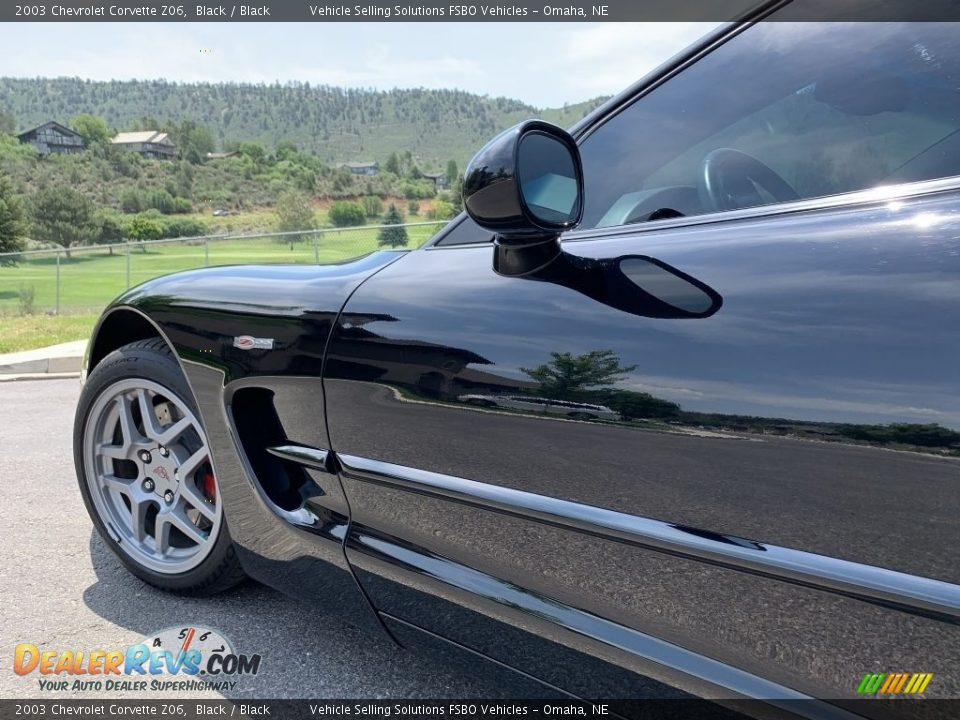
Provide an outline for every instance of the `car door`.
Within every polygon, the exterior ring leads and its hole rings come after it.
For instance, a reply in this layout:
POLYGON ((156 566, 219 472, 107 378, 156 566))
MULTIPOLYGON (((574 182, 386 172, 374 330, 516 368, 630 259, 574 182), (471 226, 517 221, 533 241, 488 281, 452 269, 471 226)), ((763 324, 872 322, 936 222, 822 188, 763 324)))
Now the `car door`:
POLYGON ((383 269, 361 286, 346 304, 328 348, 324 381, 329 432, 353 515, 346 551, 362 585, 393 631, 418 627, 582 695, 672 696, 677 690, 710 696, 854 698, 865 672, 934 672, 926 696, 957 696, 960 686, 946 671, 960 651, 960 550, 956 544, 960 442, 960 210, 958 144, 960 53, 956 34, 939 25, 801 27, 772 22, 747 29, 658 87, 620 105, 580 135, 586 203, 582 228, 564 237, 563 250, 572 264, 631 258, 631 282, 678 313, 627 310, 560 278, 512 277, 494 271, 489 236, 464 219, 436 243, 383 269), (461 397, 508 396, 602 405, 621 415, 619 420, 480 406, 461 397), (721 298, 706 311, 683 311, 698 295, 721 298))

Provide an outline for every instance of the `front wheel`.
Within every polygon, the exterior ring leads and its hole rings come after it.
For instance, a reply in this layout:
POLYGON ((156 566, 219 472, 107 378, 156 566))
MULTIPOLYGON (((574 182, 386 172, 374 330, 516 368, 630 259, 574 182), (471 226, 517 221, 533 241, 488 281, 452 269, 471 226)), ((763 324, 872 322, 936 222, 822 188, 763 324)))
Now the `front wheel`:
POLYGON ((133 342, 109 354, 90 374, 79 399, 74 430, 74 457, 81 493, 88 511, 103 540, 133 574, 161 589, 196 595, 214 594, 239 582, 244 576, 230 539, 206 437, 189 386, 167 345, 160 339, 133 342))

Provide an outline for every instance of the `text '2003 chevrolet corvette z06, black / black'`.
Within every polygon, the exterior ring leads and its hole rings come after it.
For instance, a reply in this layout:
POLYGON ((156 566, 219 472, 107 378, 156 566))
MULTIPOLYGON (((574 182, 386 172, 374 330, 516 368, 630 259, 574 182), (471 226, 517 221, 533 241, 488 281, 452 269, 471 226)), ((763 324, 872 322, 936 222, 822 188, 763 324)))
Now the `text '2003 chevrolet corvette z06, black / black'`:
POLYGON ((960 697, 960 577, 960 36, 951 24, 790 24, 789 5, 768 16, 722 27, 566 131, 533 119, 499 134, 468 164, 463 185, 464 214, 415 252, 381 252, 333 266, 264 265, 209 268, 157 278, 125 293, 104 312, 90 344, 75 432, 76 467, 87 508, 105 542, 135 575, 158 587, 196 594, 225 589, 246 575, 374 624, 405 644, 419 634, 496 662, 573 696, 811 699, 793 709, 822 717, 850 717, 835 701, 854 698, 864 671, 934 672, 924 697, 960 697))

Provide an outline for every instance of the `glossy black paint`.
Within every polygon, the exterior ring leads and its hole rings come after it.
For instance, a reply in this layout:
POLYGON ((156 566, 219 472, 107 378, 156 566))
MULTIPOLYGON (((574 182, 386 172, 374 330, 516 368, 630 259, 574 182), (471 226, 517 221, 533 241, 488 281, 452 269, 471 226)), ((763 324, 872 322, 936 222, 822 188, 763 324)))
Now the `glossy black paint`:
POLYGON ((483 226, 498 232, 503 241, 517 243, 536 243, 574 227, 579 223, 583 208, 583 174, 576 146, 572 137, 560 128, 538 120, 528 120, 506 130, 493 139, 476 154, 466 168, 463 187, 465 210, 483 226), (522 177, 524 173, 522 151, 523 143, 532 137, 542 137, 554 144, 547 152, 560 157, 550 157, 543 160, 545 165, 568 164, 573 168, 577 190, 575 206, 565 217, 547 218, 530 207, 526 199, 522 177))
MULTIPOLYGON (((513 651, 494 641, 503 622, 696 693, 732 693, 708 659, 746 673, 736 692, 768 697, 771 683, 818 697, 850 697, 858 668, 878 663, 942 667, 960 650, 960 558, 956 545, 958 461, 930 448, 891 449, 842 436, 857 424, 901 422, 960 428, 960 379, 953 359, 960 348, 960 296, 953 291, 960 268, 960 202, 953 192, 867 201, 838 208, 657 229, 623 228, 588 241, 563 243, 566 254, 599 262, 639 252, 668 264, 722 294, 723 306, 709 317, 680 319, 628 313, 562 284, 500 275, 492 268, 492 246, 439 248, 413 253, 363 284, 347 303, 330 344, 325 382, 331 448, 344 460, 342 478, 354 513, 347 554, 379 609, 509 663, 513 651), (577 356, 609 349, 627 369, 613 386, 679 404, 682 416, 639 422, 581 422, 527 412, 473 407, 459 396, 541 394, 544 386, 531 372, 560 352, 577 356), (576 529, 541 517, 555 500, 570 502, 595 523, 609 509, 637 525, 652 518, 728 555, 722 567, 668 547, 623 542, 601 526, 576 529), (472 503, 424 492, 414 481, 420 471, 478 483, 472 503), (661 663, 623 648, 636 631, 692 654, 661 663), (495 589, 479 592, 480 578, 495 578, 532 603, 544 597, 558 609, 556 618, 495 589), (502 490, 533 498, 524 510, 505 513, 481 497, 502 490), (393 477, 352 468, 348 456, 391 464, 393 477), (578 612, 606 619, 623 635, 603 638, 578 612), (797 566, 777 555, 801 550, 812 571, 798 586, 797 566), (475 614, 471 624, 450 619, 451 600, 475 614), (911 593, 923 586, 943 595, 937 608, 911 593), (753 555, 777 570, 758 574, 753 555), (885 577, 893 582, 884 590, 870 584, 885 577)), ((959 689, 946 677, 939 692, 952 697, 959 689)))

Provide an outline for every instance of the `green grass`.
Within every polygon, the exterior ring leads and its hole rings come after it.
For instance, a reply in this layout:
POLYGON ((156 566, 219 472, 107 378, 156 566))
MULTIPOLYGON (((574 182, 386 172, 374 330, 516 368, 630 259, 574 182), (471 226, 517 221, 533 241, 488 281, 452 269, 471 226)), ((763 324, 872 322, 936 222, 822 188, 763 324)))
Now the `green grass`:
POLYGON ((88 338, 97 319, 97 314, 80 314, 55 316, 39 315, 31 315, 7 317, 0 318, 0 327, 3 331, 0 335, 0 354, 30 349, 88 338))
MULTIPOLYGON (((205 254, 204 245, 190 244, 197 241, 175 241, 129 250, 129 286, 128 280, 126 248, 118 246, 112 255, 106 250, 73 250, 69 259, 61 255, 59 267, 60 311, 98 311, 123 291, 148 279, 182 270, 217 265, 264 263, 332 263, 377 250, 377 229, 350 231, 327 230, 319 239, 316 254, 311 240, 295 243, 292 247, 273 238, 251 238, 239 240, 210 240, 205 254)), ((19 313, 21 288, 33 287, 35 312, 46 312, 56 309, 58 266, 54 255, 28 256, 15 267, 0 267, 0 317, 19 313)), ((439 226, 408 227, 409 247, 417 247, 434 234, 439 226)))
MULTIPOLYGON (((207 249, 193 241, 175 241, 139 248, 129 248, 129 275, 126 248, 118 246, 112 255, 106 250, 72 250, 69 260, 61 254, 59 268, 59 315, 49 315, 57 306, 57 261, 53 255, 27 256, 16 266, 0 268, 0 353, 33 348, 87 337, 98 313, 114 298, 128 288, 155 277, 182 270, 218 265, 273 263, 331 263, 355 257, 378 249, 376 229, 345 231, 327 230, 320 237, 315 251, 311 239, 291 245, 272 238, 249 238, 238 240, 210 240, 207 249), (21 289, 33 287, 33 314, 21 315, 21 289)), ((441 226, 408 227, 409 248, 417 247, 431 237, 441 226)))

